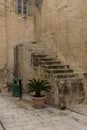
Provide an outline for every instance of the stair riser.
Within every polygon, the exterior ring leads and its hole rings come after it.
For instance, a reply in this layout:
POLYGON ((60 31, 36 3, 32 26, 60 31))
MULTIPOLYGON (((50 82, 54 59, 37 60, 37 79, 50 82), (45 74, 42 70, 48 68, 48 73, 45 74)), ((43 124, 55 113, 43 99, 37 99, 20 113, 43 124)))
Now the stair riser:
POLYGON ((66 70, 68 71, 64 70, 56 70, 50 71, 52 70, 47 70, 48 72, 53 73, 65 73, 63 74, 68 73, 73 73, 73 70, 66 70))
POLYGON ((41 58, 37 60, 46 61, 54 61, 54 59, 50 58, 41 58))
POLYGON ((72 78, 76 76, 72 75, 66 75, 68 76, 63 75, 59 75, 54 77, 61 78, 72 78))
POLYGON ((69 68, 69 67, 61 65, 56 65, 58 66, 41 66, 47 69, 65 69, 69 68))
POLYGON ((57 65, 61 63, 59 62, 38 62, 39 64, 44 65, 48 65, 53 64, 51 65, 57 64, 57 65))

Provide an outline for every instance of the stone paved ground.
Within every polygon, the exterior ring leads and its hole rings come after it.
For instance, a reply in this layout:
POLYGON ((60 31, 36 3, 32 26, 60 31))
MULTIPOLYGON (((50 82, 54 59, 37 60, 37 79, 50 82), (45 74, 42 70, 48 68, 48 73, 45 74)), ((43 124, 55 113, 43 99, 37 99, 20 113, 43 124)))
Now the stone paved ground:
MULTIPOLYGON (((0 130, 87 130, 87 116, 78 114, 79 113, 72 112, 68 110, 63 111, 59 110, 57 108, 49 107, 51 106, 46 106, 42 109, 36 109, 32 107, 31 101, 24 97, 23 100, 18 100, 20 99, 16 98, 10 96, 2 95, 1 93, 0 98, 0 121, 2 125, 0 126, 0 130), (2 127, 3 125, 3 129, 2 127)), ((85 105, 86 109, 84 110, 87 110, 87 105, 86 107, 85 105)))
POLYGON ((72 110, 83 115, 87 116, 87 104, 77 104, 79 105, 75 105, 70 108, 70 110, 72 110))

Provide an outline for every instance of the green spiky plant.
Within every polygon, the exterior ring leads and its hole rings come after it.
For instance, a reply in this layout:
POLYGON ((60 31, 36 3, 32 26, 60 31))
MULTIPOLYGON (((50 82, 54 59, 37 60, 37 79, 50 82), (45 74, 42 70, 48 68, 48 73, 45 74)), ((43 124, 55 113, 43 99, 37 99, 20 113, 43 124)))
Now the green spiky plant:
POLYGON ((49 92, 51 89, 51 87, 48 81, 46 80, 39 79, 35 80, 37 79, 33 79, 28 81, 30 82, 26 85, 28 85, 28 92, 35 92, 35 95, 33 96, 38 97, 42 97, 41 92, 44 91, 49 92))

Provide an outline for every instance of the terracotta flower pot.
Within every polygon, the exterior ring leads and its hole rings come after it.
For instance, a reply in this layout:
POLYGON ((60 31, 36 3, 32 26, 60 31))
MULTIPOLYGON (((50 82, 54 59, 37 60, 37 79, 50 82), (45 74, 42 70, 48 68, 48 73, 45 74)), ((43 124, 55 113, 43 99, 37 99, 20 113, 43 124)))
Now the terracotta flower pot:
POLYGON ((31 99, 32 97, 33 104, 35 108, 39 109, 43 107, 45 102, 46 96, 38 97, 32 96, 31 99))

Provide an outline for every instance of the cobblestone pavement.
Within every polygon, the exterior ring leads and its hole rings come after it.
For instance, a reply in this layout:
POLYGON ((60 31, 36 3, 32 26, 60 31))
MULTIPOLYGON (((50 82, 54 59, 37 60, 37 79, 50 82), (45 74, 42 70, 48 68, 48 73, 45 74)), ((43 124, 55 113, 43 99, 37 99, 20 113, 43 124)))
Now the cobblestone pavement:
MULTIPOLYGON (((70 110, 64 110, 66 111, 58 110, 57 108, 49 107, 51 106, 46 106, 42 109, 36 109, 32 107, 32 105, 31 101, 24 97, 23 100, 18 100, 20 99, 9 96, 3 95, 1 93, 0 98, 0 121, 1 127, 0 125, 0 130, 87 130, 87 116, 85 115, 81 115, 77 113, 69 111, 70 110)), ((87 109, 87 106, 85 106, 86 107, 87 109)), ((87 110, 86 108, 85 110, 87 110)))

